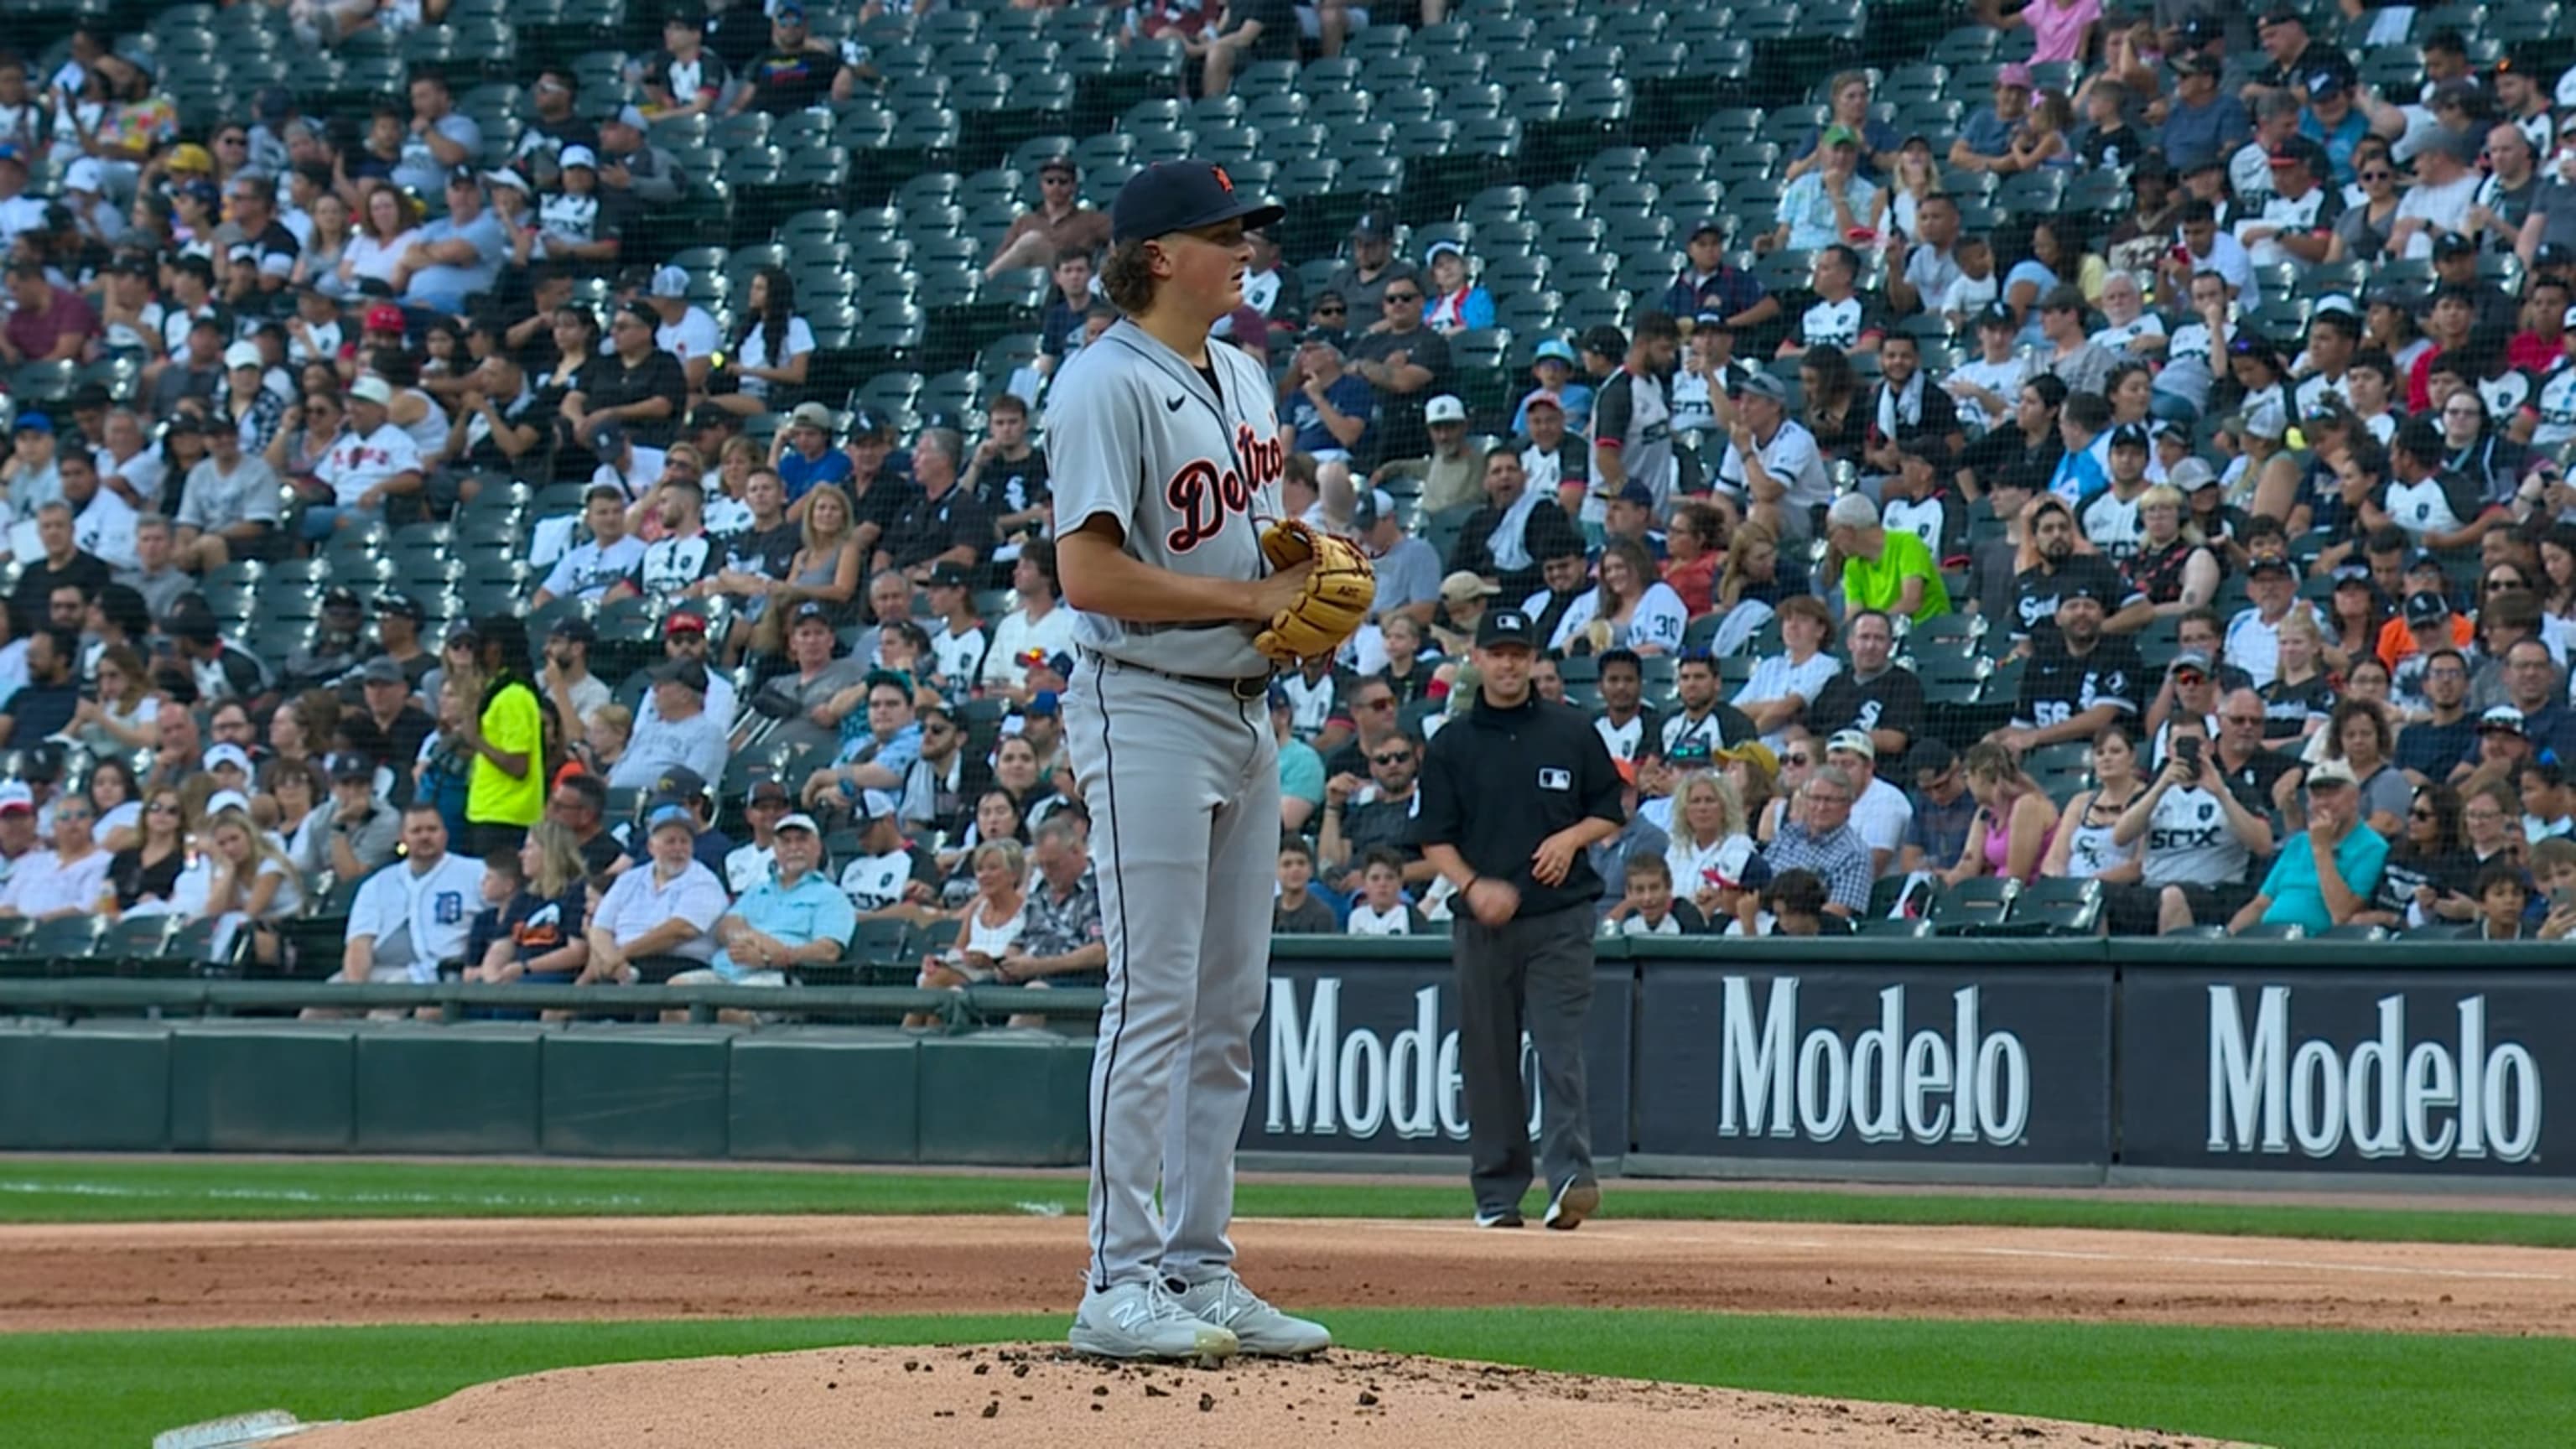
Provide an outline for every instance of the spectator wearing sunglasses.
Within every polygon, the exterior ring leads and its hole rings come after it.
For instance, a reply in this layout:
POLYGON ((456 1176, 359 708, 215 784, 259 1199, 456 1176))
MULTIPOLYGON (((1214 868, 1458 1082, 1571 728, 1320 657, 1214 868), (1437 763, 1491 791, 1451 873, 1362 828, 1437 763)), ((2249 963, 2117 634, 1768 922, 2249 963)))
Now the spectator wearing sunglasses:
POLYGON ((1370 385, 1376 394, 1379 433, 1375 455, 1369 462, 1425 457, 1432 451, 1424 409, 1429 399, 1446 393, 1452 363, 1446 339, 1425 325, 1423 315, 1424 289, 1415 275, 1388 276, 1382 289, 1379 328, 1354 339, 1350 351, 1351 369, 1370 385))

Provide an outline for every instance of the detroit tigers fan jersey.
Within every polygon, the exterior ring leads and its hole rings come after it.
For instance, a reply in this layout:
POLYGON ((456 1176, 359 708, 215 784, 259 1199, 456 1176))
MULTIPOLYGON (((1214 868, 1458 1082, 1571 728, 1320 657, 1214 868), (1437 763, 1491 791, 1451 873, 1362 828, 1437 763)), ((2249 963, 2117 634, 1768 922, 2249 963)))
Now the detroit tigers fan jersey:
MULTIPOLYGON (((1153 566, 1195 576, 1249 581, 1266 573, 1258 531, 1280 515, 1279 481, 1286 465, 1268 378, 1260 365, 1230 345, 1211 341, 1206 374, 1132 322, 1121 319, 1066 363, 1051 391, 1047 411, 1048 472, 1054 486, 1059 537, 1104 514, 1118 522, 1127 554, 1153 566)), ((1076 641, 1085 649, 1150 669, 1181 675, 1239 678, 1267 675, 1271 665, 1252 645, 1257 629, 1243 622, 1152 626, 1077 610, 1076 641)))

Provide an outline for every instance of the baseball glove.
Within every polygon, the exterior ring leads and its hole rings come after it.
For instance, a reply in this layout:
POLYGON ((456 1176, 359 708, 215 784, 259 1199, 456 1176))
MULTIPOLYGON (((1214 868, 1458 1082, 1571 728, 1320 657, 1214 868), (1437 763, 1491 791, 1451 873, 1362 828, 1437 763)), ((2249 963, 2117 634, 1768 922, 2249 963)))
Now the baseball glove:
POLYGON ((1268 658, 1284 663, 1332 655, 1357 629, 1375 602, 1374 571, 1364 552, 1347 540, 1313 529, 1299 520, 1285 520, 1275 523, 1261 535, 1261 548, 1275 572, 1312 560, 1315 565, 1298 600, 1277 614, 1255 639, 1255 647, 1268 658))

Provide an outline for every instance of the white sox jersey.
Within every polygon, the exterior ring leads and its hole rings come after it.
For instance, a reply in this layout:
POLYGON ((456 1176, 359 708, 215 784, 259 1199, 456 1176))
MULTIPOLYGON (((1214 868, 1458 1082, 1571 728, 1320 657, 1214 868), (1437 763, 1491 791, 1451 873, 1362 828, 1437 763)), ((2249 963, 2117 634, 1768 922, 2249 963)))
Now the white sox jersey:
MULTIPOLYGON (((1048 463, 1060 536, 1105 513, 1122 526, 1125 552, 1147 564, 1182 574, 1248 581, 1266 572, 1257 532, 1281 514, 1279 483, 1285 463, 1269 381, 1261 366, 1228 344, 1210 342, 1207 375, 1131 321, 1121 319, 1066 364, 1051 390, 1046 422, 1048 463)), ((1153 626, 1077 610, 1075 638, 1084 649, 1142 667, 1188 676, 1243 678, 1267 675, 1271 663, 1252 647, 1257 628, 1245 622, 1153 626)))

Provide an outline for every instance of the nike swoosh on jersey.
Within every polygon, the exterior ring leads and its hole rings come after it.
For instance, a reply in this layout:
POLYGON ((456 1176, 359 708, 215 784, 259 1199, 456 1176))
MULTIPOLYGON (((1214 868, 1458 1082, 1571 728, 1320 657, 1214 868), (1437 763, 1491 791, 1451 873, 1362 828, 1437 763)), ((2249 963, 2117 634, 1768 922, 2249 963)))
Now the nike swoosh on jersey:
POLYGON ((1187 399, 1185 395, 1181 395, 1166 400, 1167 411, 1177 412, 1186 405, 1187 399))

